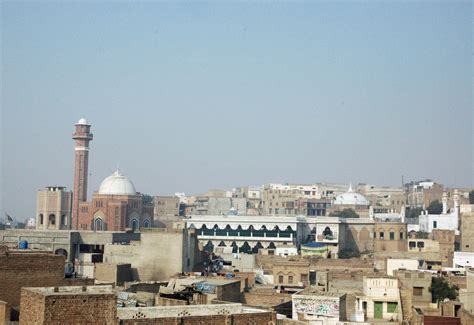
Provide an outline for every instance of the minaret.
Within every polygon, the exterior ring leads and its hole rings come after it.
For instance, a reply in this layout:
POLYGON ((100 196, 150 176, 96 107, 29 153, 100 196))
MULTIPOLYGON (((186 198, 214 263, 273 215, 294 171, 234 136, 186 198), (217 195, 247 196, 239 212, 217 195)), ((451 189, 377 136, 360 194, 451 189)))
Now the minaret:
POLYGON ((448 199, 446 191, 445 193, 444 191, 442 197, 442 201, 443 209, 442 214, 447 214, 448 208, 448 199))
POLYGON ((74 177, 73 194, 72 217, 71 229, 79 229, 79 222, 78 218, 79 208, 79 203, 87 200, 88 163, 89 149, 89 142, 93 139, 93 135, 90 131, 90 125, 85 118, 81 118, 75 125, 75 132, 72 137, 75 141, 75 156, 74 177))

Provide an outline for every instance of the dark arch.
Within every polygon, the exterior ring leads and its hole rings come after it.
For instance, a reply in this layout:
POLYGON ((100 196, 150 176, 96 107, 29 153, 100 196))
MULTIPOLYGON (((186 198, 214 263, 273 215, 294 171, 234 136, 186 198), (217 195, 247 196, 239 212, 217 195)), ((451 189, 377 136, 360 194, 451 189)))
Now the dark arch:
POLYGON ((47 225, 55 225, 56 223, 56 219, 55 214, 50 214, 48 218, 48 222, 49 224, 47 225))
POLYGON ((323 236, 327 239, 332 239, 333 237, 333 233, 331 229, 327 226, 324 230, 323 232, 323 236))
POLYGON ((252 249, 248 243, 247 241, 239 248, 239 252, 244 253, 251 253, 252 249))
POLYGON ((225 245, 224 241, 221 241, 218 246, 219 247, 226 247, 226 243, 225 245))
POLYGON ((233 248, 232 252, 234 253, 238 253, 238 246, 236 242, 234 240, 231 245, 232 249, 233 248))
POLYGON ((274 243, 272 242, 271 241, 268 247, 268 248, 272 249, 276 249, 276 247, 274 243))
POLYGON ((203 248, 205 251, 209 252, 213 252, 214 248, 214 246, 210 240, 209 240, 203 248))
POLYGON ((55 252, 56 255, 59 255, 64 256, 67 260, 68 254, 67 250, 66 250, 62 248, 58 249, 56 249, 55 252))
POLYGON ((262 246, 261 242, 257 242, 255 246, 252 249, 252 253, 257 254, 259 251, 259 249, 263 248, 263 244, 262 246))

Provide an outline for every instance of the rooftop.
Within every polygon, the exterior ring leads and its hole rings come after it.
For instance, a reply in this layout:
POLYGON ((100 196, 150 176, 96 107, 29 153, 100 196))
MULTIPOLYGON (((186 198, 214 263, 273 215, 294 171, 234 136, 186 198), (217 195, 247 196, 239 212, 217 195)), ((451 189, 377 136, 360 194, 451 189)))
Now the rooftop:
POLYGON ((22 288, 32 292, 39 293, 45 296, 70 295, 78 295, 83 294, 83 295, 106 294, 114 294, 115 292, 113 289, 112 285, 101 285, 97 286, 75 286, 53 287, 28 287, 22 288))
POLYGON ((134 319, 138 318, 147 319, 159 318, 178 317, 183 314, 187 316, 206 316, 228 314, 240 314, 263 313, 267 313, 271 311, 256 308, 246 307, 239 303, 231 303, 227 304, 215 304, 197 305, 175 306, 165 306, 126 308, 117 308, 117 315, 119 319, 134 319))

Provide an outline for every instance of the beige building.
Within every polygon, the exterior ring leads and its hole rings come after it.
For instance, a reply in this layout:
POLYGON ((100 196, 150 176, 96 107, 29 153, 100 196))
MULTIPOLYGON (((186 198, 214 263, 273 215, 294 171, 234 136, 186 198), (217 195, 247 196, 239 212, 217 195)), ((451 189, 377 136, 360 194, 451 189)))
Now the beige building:
POLYGON ((474 252, 474 212, 467 212, 461 214, 461 245, 460 249, 464 252, 474 252))
POLYGON ((66 191, 66 187, 56 186, 49 186, 42 190, 38 191, 37 195, 36 210, 36 229, 45 230, 62 230, 71 228, 72 192, 66 191))
POLYGON ((407 250, 407 228, 405 223, 399 222, 375 222, 374 232, 375 240, 374 244, 375 246, 375 252, 389 251, 390 252, 402 252, 407 250))
POLYGON ((431 273, 425 272, 416 271, 408 270, 394 270, 394 276, 398 278, 402 289, 405 293, 404 298, 408 300, 413 307, 421 308, 422 307, 428 307, 432 300, 432 296, 430 290, 432 278, 431 273))
POLYGON ((181 229, 156 229, 142 229, 139 241, 131 241, 130 244, 124 245, 111 244, 104 247, 103 262, 111 264, 123 264, 130 263, 132 271, 133 280, 142 281, 165 281, 177 274, 183 272, 193 271, 193 267, 199 262, 198 244, 196 235, 193 230, 181 229))
POLYGON ((403 188, 383 187, 377 187, 373 185, 362 185, 358 187, 358 192, 365 196, 369 200, 370 204, 373 208, 375 213, 382 213, 393 212, 400 213, 404 209, 406 197, 403 188))
POLYGON ((154 196, 154 206, 153 227, 165 227, 172 228, 172 223, 180 220, 179 216, 180 212, 180 201, 179 197, 173 196, 154 196))
POLYGON ((433 229, 432 234, 432 239, 438 241, 439 247, 439 251, 441 262, 443 267, 453 267, 454 252, 455 246, 455 231, 451 230, 433 229))
POLYGON ((273 263, 273 269, 274 285, 301 286, 307 286, 309 283, 309 267, 310 263, 306 261, 294 260, 290 259, 286 261, 280 261, 273 263))

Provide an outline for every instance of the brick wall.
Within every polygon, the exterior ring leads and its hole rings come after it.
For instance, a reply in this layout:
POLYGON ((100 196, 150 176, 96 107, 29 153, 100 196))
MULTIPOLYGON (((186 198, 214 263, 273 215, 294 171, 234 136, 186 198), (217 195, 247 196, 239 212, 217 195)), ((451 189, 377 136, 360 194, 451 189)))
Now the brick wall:
POLYGON ((23 288, 21 296, 21 303, 20 324, 98 324, 104 324, 111 325, 117 323, 116 314, 116 297, 114 293, 86 294, 67 294, 61 293, 55 294, 51 293, 46 295, 23 288))
POLYGON ((62 286, 64 279, 64 271, 65 257, 47 253, 17 252, 8 252, 3 254, 0 253, 0 300, 5 301, 13 307, 18 307, 20 303, 21 287, 62 286))
POLYGON ((269 312, 263 312, 261 313, 244 314, 224 315, 194 316, 185 317, 179 318, 179 317, 152 319, 142 319, 120 320, 119 325, 139 325, 143 324, 156 325, 204 325, 202 324, 211 325, 276 325, 276 314, 269 312))

